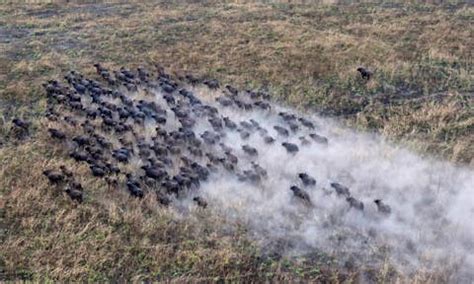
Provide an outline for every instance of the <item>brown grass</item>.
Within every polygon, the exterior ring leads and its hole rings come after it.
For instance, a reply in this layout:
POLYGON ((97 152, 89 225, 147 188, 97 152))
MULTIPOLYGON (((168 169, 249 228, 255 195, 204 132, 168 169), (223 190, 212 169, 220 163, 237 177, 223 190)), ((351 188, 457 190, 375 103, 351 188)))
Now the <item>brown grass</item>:
POLYGON ((43 168, 57 167, 63 163, 73 168, 73 162, 61 158, 61 147, 52 147, 46 137, 39 137, 37 142, 16 146, 14 152, 7 148, 0 149, 0 159, 5 162, 0 170, 2 194, 0 201, 3 220, 7 221, 2 228, 2 241, 0 245, 3 279, 20 279, 65 281, 70 280, 101 281, 109 279, 162 280, 169 279, 203 281, 222 279, 243 281, 247 279, 284 279, 298 277, 310 278, 314 280, 338 277, 336 272, 322 272, 308 265, 297 265, 298 271, 294 268, 297 264, 290 260, 278 261, 263 257, 256 247, 245 238, 245 234, 238 224, 226 224, 225 220, 205 210, 195 209, 193 218, 179 218, 174 210, 159 206, 154 198, 147 196, 141 201, 132 198, 124 191, 107 187, 103 182, 89 179, 87 167, 76 167, 76 174, 85 188, 86 200, 82 205, 73 204, 58 188, 51 187, 43 177, 41 172, 43 168))
MULTIPOLYGON (((87 168, 78 168, 87 194, 87 201, 81 206, 74 205, 56 189, 49 187, 40 172, 46 167, 70 163, 58 147, 50 147, 43 131, 44 121, 37 119, 45 107, 45 97, 40 84, 46 80, 60 77, 71 68, 92 74, 92 63, 99 61, 111 67, 161 64, 174 72, 190 71, 242 87, 266 87, 275 94, 275 99, 297 107, 336 117, 351 126, 378 132, 423 153, 465 164, 473 163, 474 147, 472 33, 467 27, 474 14, 474 8, 469 5, 396 4, 392 7, 372 4, 324 5, 237 3, 202 2, 182 4, 160 3, 94 4, 6 4, 0 6, 0 126, 0 278, 63 281, 72 280, 141 279, 189 281, 209 281, 223 279, 235 281, 291 280, 300 279, 335 282, 358 279, 362 271, 340 273, 334 265, 297 260, 265 258, 255 245, 247 240, 244 228, 232 224, 230 233, 215 225, 226 221, 208 212, 197 211, 193 220, 177 218, 175 211, 158 206, 150 197, 139 202, 118 191, 111 200, 110 188, 87 177, 87 168), (11 135, 9 122, 15 115, 33 120, 31 138, 19 141, 11 135), (360 64, 376 70, 374 79, 365 84, 354 70, 360 64)), ((392 270, 380 268, 371 279, 386 282, 392 270)), ((431 282, 443 276, 419 273, 413 282, 431 282)))

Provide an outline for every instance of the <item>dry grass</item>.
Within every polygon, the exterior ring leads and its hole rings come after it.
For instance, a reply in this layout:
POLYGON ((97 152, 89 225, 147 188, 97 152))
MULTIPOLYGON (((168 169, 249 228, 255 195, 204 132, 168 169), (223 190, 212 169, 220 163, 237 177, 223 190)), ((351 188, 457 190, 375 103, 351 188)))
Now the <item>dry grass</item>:
POLYGON ((242 4, 202 2, 198 4, 103 4, 85 5, 59 4, 37 5, 4 5, 1 11, 5 40, 1 43, 3 72, 0 76, 1 99, 19 105, 36 103, 43 98, 39 84, 46 79, 59 76, 67 70, 74 68, 91 72, 91 62, 100 61, 115 66, 159 63, 177 72, 188 70, 220 79, 244 87, 268 87, 274 91, 276 98, 300 107, 342 117, 347 122, 385 133, 397 132, 396 139, 412 138, 410 126, 401 126, 409 130, 402 133, 387 128, 401 120, 398 113, 410 113, 421 108, 430 108, 434 101, 428 96, 439 93, 437 104, 464 103, 460 116, 449 122, 448 128, 465 128, 454 136, 422 135, 422 144, 429 144, 434 153, 457 162, 471 162, 470 149, 460 149, 460 139, 465 144, 474 125, 466 118, 472 115, 472 40, 471 31, 465 28, 474 13, 472 6, 460 5, 433 6, 429 5, 334 5, 242 4), (355 69, 358 65, 364 65, 376 70, 376 77, 366 85, 358 78, 355 69), (446 144, 447 150, 439 152, 437 143, 446 144))
POLYGON ((2 227, 2 241, 0 245, 2 270, 1 279, 20 279, 65 281, 69 280, 94 281, 104 281, 108 279, 162 280, 171 279, 186 281, 227 279, 244 281, 248 279, 291 279, 298 277, 316 279, 339 278, 337 272, 317 270, 307 264, 297 264, 289 259, 277 260, 263 256, 255 246, 245 238, 244 229, 237 224, 227 224, 225 220, 204 210, 195 209, 193 218, 180 218, 174 210, 162 207, 150 195, 141 200, 132 199, 126 192, 107 187, 104 182, 89 178, 87 167, 80 166, 76 171, 84 187, 87 198, 82 205, 73 204, 58 188, 50 186, 41 175, 44 167, 56 167, 62 164, 74 167, 70 160, 64 159, 59 145, 51 147, 47 137, 37 137, 37 141, 15 147, 14 152, 7 147, 0 150, 0 159, 5 162, 0 169, 2 194, 0 201, 2 220, 6 221, 2 227))
MULTIPOLYGON (((266 87, 274 93, 276 99, 298 107, 337 117, 349 125, 380 132, 388 138, 404 143, 421 152, 460 163, 472 163, 474 155, 473 76, 472 31, 466 28, 474 16, 474 7, 466 5, 395 4, 386 6, 367 4, 337 5, 312 5, 204 2, 183 4, 166 3, 92 4, 6 4, 0 6, 0 211, 2 225, 0 236, 0 271, 6 279, 30 279, 41 280, 170 279, 189 281, 225 279, 238 281, 287 280, 299 278, 335 282, 348 278, 357 279, 359 273, 339 273, 326 264, 267 258, 247 239, 245 232, 237 229, 227 232, 214 224, 226 222, 207 212, 196 212, 196 220, 178 219, 173 211, 157 206, 154 200, 135 201, 118 192, 110 200, 110 189, 88 178, 86 169, 79 168, 88 197, 84 205, 75 206, 48 185, 40 174, 44 167, 71 163, 58 148, 49 148, 43 132, 44 122, 37 119, 46 105, 41 83, 52 78, 59 78, 71 68, 92 74, 92 63, 99 61, 111 67, 160 64, 177 73, 187 70, 205 76, 211 76, 242 87, 266 87), (16 141, 9 133, 9 121, 15 115, 33 120, 32 136, 26 140, 16 141), (365 85, 354 71, 359 64, 376 70, 374 79, 365 85)), ((384 281, 390 270, 381 269, 373 275, 379 281, 384 281)), ((417 282, 431 282, 433 275, 418 274, 417 282)))

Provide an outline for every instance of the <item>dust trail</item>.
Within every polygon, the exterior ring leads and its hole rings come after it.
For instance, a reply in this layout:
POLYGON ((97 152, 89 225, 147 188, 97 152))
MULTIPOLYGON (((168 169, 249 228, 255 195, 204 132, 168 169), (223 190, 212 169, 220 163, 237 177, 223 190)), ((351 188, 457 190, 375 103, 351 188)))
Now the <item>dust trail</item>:
POLYGON ((73 151, 88 151, 74 157, 112 173, 112 163, 119 164, 125 189, 138 199, 146 193, 155 194, 160 204, 173 206, 179 216, 192 217, 188 214, 195 205, 205 208, 232 221, 244 223, 265 253, 276 255, 303 255, 320 259, 334 258, 350 271, 360 266, 376 269, 388 263, 407 276, 422 270, 450 277, 449 281, 474 282, 474 174, 472 169, 457 167, 449 163, 427 159, 384 141, 381 137, 357 132, 342 127, 329 119, 302 114, 269 101, 270 95, 264 92, 239 91, 229 86, 220 89, 217 81, 188 79, 195 87, 172 80, 170 75, 160 74, 156 81, 141 68, 137 75, 124 68, 114 73, 122 83, 118 86, 107 70, 98 65, 96 70, 114 89, 104 88, 99 82, 84 79, 82 75, 72 72, 65 77, 82 96, 56 82, 45 85, 51 101, 66 102, 67 107, 78 114, 84 131, 107 150, 79 146, 73 151))
MULTIPOLYGON (((250 137, 243 139, 239 132, 227 130, 221 141, 233 150, 239 161, 241 170, 252 169, 252 162, 258 163, 267 173, 267 177, 253 182, 243 182, 233 173, 219 172, 210 176, 210 180, 202 185, 200 189, 213 207, 230 218, 245 222, 250 227, 255 238, 265 249, 278 250, 280 254, 302 255, 317 251, 336 256, 344 265, 379 265, 387 260, 400 270, 409 273, 419 269, 446 269, 448 264, 456 266, 457 282, 473 282, 474 260, 474 176, 472 169, 456 167, 448 163, 422 158, 411 152, 386 142, 380 137, 345 129, 333 121, 315 116, 311 117, 316 126, 316 130, 302 127, 287 137, 281 137, 274 128, 275 124, 289 128, 279 113, 297 113, 292 110, 274 104, 271 111, 252 110, 243 111, 233 107, 223 107, 208 95, 206 90, 195 90, 199 97, 219 109, 219 113, 237 123, 253 119, 277 141, 268 145, 257 132, 252 132, 250 137), (364 203, 364 211, 355 209, 330 186, 333 181, 349 187, 351 196, 364 203), (305 137, 314 132, 329 139, 328 145, 312 142, 303 146, 299 137, 305 137), (297 185, 309 194, 312 205, 307 206, 289 190, 292 185, 297 185), (316 180, 316 186, 304 186, 297 173, 307 173, 316 180), (380 214, 374 199, 380 199, 391 208, 391 214, 380 214), (298 144, 299 150, 296 154, 289 153, 281 145, 282 141, 298 144), (259 155, 251 158, 240 147, 247 144, 257 149, 259 155)), ((209 124, 204 123, 196 128, 198 134, 209 128, 209 124)))

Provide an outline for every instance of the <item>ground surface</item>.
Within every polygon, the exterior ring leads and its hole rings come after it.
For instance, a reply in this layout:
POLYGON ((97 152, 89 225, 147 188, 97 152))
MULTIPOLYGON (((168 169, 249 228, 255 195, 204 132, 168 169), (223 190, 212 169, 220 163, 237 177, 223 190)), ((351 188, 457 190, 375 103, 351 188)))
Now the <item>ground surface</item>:
MULTIPOLYGON (((44 167, 69 162, 58 149, 51 148, 44 132, 45 121, 37 119, 45 109, 46 101, 41 84, 48 79, 59 78, 72 68, 93 74, 92 63, 100 62, 112 67, 160 64, 173 72, 189 71, 243 87, 267 88, 275 95, 274 99, 301 108, 336 117, 351 126, 379 132, 422 153, 464 164, 472 163, 474 155, 474 139, 472 47, 474 43, 471 29, 467 28, 474 18, 474 7, 465 5, 345 5, 221 4, 208 2, 196 4, 86 4, 0 5, 0 164, 1 217, 0 271, 6 279, 99 280, 109 278, 205 280, 219 279, 238 280, 273 278, 286 279, 305 278, 337 281, 346 278, 356 278, 356 273, 342 273, 330 263, 316 264, 301 260, 267 258, 245 238, 245 229, 224 233, 215 224, 223 221, 209 213, 196 212, 196 220, 174 220, 172 213, 158 207, 150 199, 139 202, 119 195, 105 206, 103 201, 106 191, 103 184, 88 180, 86 169, 79 168, 84 174, 83 181, 93 193, 84 204, 78 207, 46 191, 48 185, 40 173, 44 167), (33 121, 31 138, 19 141, 10 136, 10 121, 15 115, 33 121), (375 77, 366 84, 355 71, 360 64, 375 70, 375 77)), ((390 274, 382 269, 374 275, 381 282, 390 274)), ((419 274, 420 281, 430 281, 430 277, 419 274)))

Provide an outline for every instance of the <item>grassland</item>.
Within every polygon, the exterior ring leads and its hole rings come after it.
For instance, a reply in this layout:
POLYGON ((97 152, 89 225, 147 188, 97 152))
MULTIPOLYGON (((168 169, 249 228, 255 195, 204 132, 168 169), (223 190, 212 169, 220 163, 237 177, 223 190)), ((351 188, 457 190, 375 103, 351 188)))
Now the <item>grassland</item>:
MULTIPOLYGON (((159 207, 154 200, 135 201, 120 193, 110 194, 105 184, 88 179, 87 168, 77 168, 87 189, 87 201, 78 207, 48 190, 49 186, 41 175, 43 168, 54 165, 71 163, 60 150, 50 146, 43 129, 47 122, 40 118, 47 102, 40 84, 49 79, 62 77, 65 72, 74 69, 93 74, 92 63, 99 62, 111 67, 147 65, 152 67, 160 64, 178 75, 186 71, 231 83, 243 88, 266 88, 274 94, 274 99, 301 109, 336 117, 349 126, 379 133, 424 154, 472 166, 474 156, 473 67, 473 35, 469 25, 474 19, 474 7, 464 4, 431 5, 427 4, 388 4, 316 5, 196 2, 185 4, 157 3, 99 4, 0 4, 0 277, 7 279, 62 280, 149 279, 258 281, 268 279, 290 280, 301 279, 335 282, 357 279, 363 272, 381 283, 389 277, 407 277, 394 274, 388 266, 374 272, 360 270, 342 271, 328 261, 323 263, 301 259, 278 258, 267 256, 246 238, 245 228, 230 224, 231 230, 216 225, 226 221, 210 212, 197 211, 193 220, 177 218, 172 210, 159 207), (30 138, 18 141, 10 133, 10 120, 17 116, 31 120, 33 124, 30 138), (360 79, 355 70, 360 64, 375 70, 375 77, 367 83, 360 79)), ((419 282, 446 281, 442 275, 420 274, 411 279, 419 282)))

